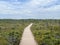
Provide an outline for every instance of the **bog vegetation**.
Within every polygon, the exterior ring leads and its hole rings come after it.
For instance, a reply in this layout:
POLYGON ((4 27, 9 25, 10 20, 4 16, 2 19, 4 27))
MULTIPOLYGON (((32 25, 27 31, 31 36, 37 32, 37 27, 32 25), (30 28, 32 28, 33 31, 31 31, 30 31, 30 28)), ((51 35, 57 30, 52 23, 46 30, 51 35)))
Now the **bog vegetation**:
POLYGON ((40 20, 35 19, 37 20, 32 19, 28 19, 22 20, 24 19, 19 20, 5 19, 1 20, 3 19, 0 19, 0 45, 19 45, 22 35, 23 32, 25 27, 28 26, 32 21, 33 24, 31 28, 31 30, 34 36, 36 41, 37 41, 38 45, 60 45, 60 20, 51 20, 53 19, 49 20, 44 20, 40 19, 40 20))
POLYGON ((33 33, 35 37, 36 42, 37 40, 38 45, 60 45, 60 20, 35 20, 35 21, 32 27, 31 28, 33 33))
POLYGON ((0 45, 19 45, 22 35, 24 29, 28 24, 29 26, 29 21, 27 24, 27 21, 23 20, 12 20, 6 19, 8 20, 0 20, 0 45))

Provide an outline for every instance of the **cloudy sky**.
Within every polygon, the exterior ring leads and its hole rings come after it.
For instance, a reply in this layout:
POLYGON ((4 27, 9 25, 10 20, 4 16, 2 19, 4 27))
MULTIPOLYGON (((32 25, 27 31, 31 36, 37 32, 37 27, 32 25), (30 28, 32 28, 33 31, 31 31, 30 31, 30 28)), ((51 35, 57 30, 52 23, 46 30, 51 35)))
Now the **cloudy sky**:
POLYGON ((9 18, 14 19, 26 19, 30 18, 39 19, 60 19, 60 0, 0 0, 0 18, 2 19, 6 18, 4 19, 11 19, 9 18))

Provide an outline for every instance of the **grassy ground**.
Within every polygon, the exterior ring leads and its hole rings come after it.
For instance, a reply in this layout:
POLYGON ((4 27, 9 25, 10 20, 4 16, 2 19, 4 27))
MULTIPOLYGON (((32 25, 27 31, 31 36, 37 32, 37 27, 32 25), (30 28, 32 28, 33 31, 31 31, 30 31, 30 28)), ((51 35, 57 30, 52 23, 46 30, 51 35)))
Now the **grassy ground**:
POLYGON ((31 30, 33 33, 35 37, 36 42, 37 40, 38 45, 60 45, 60 20, 32 20, 34 19, 29 20, 31 19, 25 20, 20 19, 22 20, 14 20, 8 19, 4 20, 6 19, 1 20, 0 18, 0 45, 19 45, 20 39, 21 41, 22 34, 24 30, 24 28, 32 22, 33 24, 31 28, 31 30))
POLYGON ((30 22, 26 23, 28 22, 24 20, 0 20, 0 45, 19 45, 22 35, 23 32, 25 27, 30 24, 28 23, 30 22))
POLYGON ((60 20, 35 20, 35 21, 32 27, 31 28, 32 31, 35 37, 36 42, 37 40, 38 45, 60 45, 60 20))

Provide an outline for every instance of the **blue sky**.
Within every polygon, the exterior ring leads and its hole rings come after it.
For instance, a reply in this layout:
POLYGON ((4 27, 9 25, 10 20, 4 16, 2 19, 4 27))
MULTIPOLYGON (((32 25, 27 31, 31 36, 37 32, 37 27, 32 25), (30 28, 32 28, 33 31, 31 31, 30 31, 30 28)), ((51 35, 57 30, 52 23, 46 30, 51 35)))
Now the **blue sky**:
POLYGON ((60 19, 60 0, 0 0, 0 19, 27 19, 31 18, 38 19, 60 19))

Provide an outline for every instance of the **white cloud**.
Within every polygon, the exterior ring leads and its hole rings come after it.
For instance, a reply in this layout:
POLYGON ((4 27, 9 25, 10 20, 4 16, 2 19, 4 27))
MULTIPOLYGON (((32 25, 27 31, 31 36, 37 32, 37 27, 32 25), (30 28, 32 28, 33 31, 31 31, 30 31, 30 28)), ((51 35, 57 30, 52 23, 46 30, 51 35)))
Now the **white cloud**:
POLYGON ((57 13, 59 13, 58 15, 60 15, 60 5, 57 5, 55 4, 57 2, 57 0, 31 0, 30 2, 26 2, 26 3, 19 2, 16 0, 14 2, 0 1, 0 14, 12 14, 12 15, 27 15, 27 16, 35 16, 36 17, 37 15, 47 15, 49 13, 51 15, 55 14, 56 15, 57 13), (47 8, 46 8, 47 7, 47 8), (55 13, 56 13, 56 14, 55 13))

